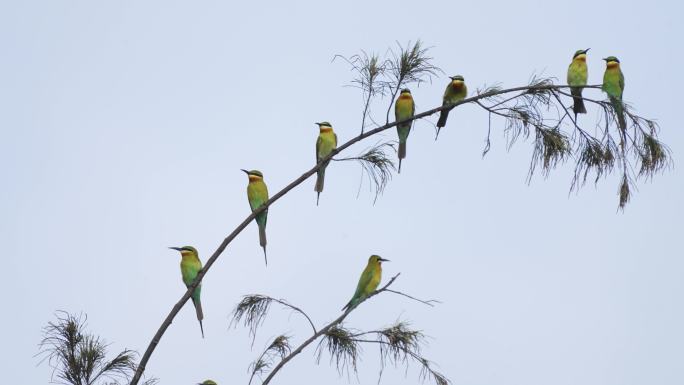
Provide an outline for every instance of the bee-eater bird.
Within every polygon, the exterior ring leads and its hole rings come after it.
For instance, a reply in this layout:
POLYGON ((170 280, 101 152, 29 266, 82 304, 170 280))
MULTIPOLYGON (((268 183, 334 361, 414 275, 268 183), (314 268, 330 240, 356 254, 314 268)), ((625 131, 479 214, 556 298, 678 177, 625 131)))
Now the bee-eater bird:
POLYGON ((215 381, 211 380, 206 380, 201 383, 197 384, 198 385, 217 385, 217 383, 215 381))
POLYGON ((359 280, 355 293, 351 299, 342 309, 343 311, 350 310, 354 308, 376 290, 381 280, 382 270, 381 263, 390 260, 384 259, 377 255, 373 255, 369 257, 368 263, 359 280))
MULTIPOLYGON (((334 132, 330 122, 325 122, 316 123, 319 127, 319 135, 316 144, 316 160, 318 164, 321 160, 328 156, 337 146, 337 136, 334 132)), ((328 160, 317 172, 317 177, 314 191, 317 191, 317 205, 318 205, 320 194, 323 190, 324 186, 325 170, 329 162, 328 160)))
MULTIPOLYGON (((464 79, 462 75, 450 76, 451 82, 447 86, 443 96, 443 106, 455 103, 466 98, 467 94, 467 88, 464 82, 464 79)), ((437 137, 440 129, 445 126, 450 108, 441 111, 439 119, 437 123, 438 130, 437 137)))
POLYGON ((573 97, 573 110, 575 114, 575 119, 577 119, 577 114, 583 113, 587 113, 582 97, 582 88, 587 85, 588 75, 587 64, 586 62, 588 49, 585 50, 577 50, 574 55, 571 63, 568 68, 567 75, 567 79, 568 85, 572 86, 571 89, 571 94, 573 97))
MULTIPOLYGON (((191 246, 186 246, 182 247, 171 247, 169 248, 180 252, 182 258, 180 264, 182 279, 186 287, 190 287, 194 281, 199 272, 202 268, 202 264, 198 256, 197 250, 191 246)), ((203 317, 203 313, 200 300, 201 290, 201 282, 195 289, 191 297, 193 303, 195 308, 198 321, 200 325, 202 336, 204 339, 203 327, 202 323, 203 317)))
MULTIPOLYGON (((408 119, 413 117, 415 113, 415 104, 409 89, 403 89, 395 104, 395 120, 400 121, 408 119)), ((399 165, 398 172, 400 172, 402 160, 406 157, 406 144, 411 128, 413 121, 408 122, 397 125, 397 131, 399 139, 399 146, 398 151, 399 165)))
MULTIPOLYGON (((269 198, 267 187, 263 180, 263 174, 257 170, 253 170, 249 171, 242 169, 248 176, 249 182, 247 188, 248 201, 252 211, 256 210, 266 202, 269 198)), ((265 230, 267 221, 267 214, 268 209, 267 209, 257 214, 255 220, 259 229, 259 234, 260 244, 264 252, 265 263, 267 264, 266 247, 267 242, 265 230)))
POLYGON ((603 79, 602 90, 607 93, 617 117, 619 126, 623 133, 626 131, 626 125, 622 101, 623 92, 625 87, 625 83, 624 76, 620 68, 620 62, 615 56, 609 56, 609 57, 602 59, 606 61, 606 68, 603 79))

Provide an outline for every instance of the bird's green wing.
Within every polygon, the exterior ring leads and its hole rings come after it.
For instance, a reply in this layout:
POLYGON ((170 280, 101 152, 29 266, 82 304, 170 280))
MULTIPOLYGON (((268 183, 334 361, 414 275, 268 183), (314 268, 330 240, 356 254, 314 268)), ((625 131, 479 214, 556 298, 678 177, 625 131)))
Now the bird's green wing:
POLYGON ((624 76, 621 70, 619 73, 619 82, 620 90, 623 91, 624 91, 625 85, 625 81, 624 76))
POLYGON ((321 159, 320 150, 322 143, 322 137, 319 135, 316 142, 316 160, 317 164, 321 159))
POLYGON ((257 209, 264 202, 255 194, 248 194, 248 200, 250 207, 253 211, 257 209))
POLYGON ((567 76, 567 81, 569 85, 573 86, 577 86, 581 85, 580 82, 580 74, 578 70, 574 65, 574 63, 569 66, 567 76))
POLYGON ((366 292, 370 282, 371 282, 373 275, 373 270, 371 266, 367 266, 364 270, 359 280, 353 299, 358 300, 370 294, 366 292))

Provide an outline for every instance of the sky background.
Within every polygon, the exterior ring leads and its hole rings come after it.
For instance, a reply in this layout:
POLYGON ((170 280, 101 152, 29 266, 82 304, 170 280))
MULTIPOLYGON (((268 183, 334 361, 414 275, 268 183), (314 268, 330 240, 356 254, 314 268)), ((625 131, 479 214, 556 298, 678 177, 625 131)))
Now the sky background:
MULTIPOLYGON (((249 214, 242 168, 262 170, 272 194, 313 165, 317 121, 330 120, 342 142, 358 133, 362 104, 360 92, 347 86, 353 75, 346 64, 331 58, 363 51, 385 53, 398 42, 424 40, 436 64, 448 74, 463 74, 471 90, 486 84, 524 85, 534 72, 563 79, 573 51, 589 47, 590 83, 600 83, 606 55, 619 56, 626 79, 625 99, 644 115, 659 120, 662 139, 673 151, 676 167, 639 187, 623 214, 616 211, 618 178, 614 175, 569 196, 572 162, 526 185, 531 143, 521 142, 506 152, 502 121, 494 120, 491 153, 481 158, 488 116, 470 104, 455 110, 437 143, 430 122, 418 122, 409 140, 407 160, 375 205, 365 183, 358 197, 360 170, 356 163, 334 163, 329 169, 320 207, 316 207, 312 178, 271 207, 268 224, 269 264, 265 269, 255 225, 249 226, 229 247, 204 279, 203 294, 206 339, 201 339, 194 311, 185 306, 165 335, 146 369, 164 384, 192 384, 211 377, 221 384, 247 384, 249 364, 272 337, 284 332, 299 342, 308 336, 307 323, 275 306, 253 345, 244 328, 229 328, 229 313, 244 294, 261 293, 286 299, 306 310, 318 325, 335 318, 349 298, 370 253, 393 260, 385 265, 385 279, 401 271, 394 288, 418 297, 442 300, 434 309, 389 293, 375 298, 352 313, 345 326, 372 330, 404 319, 431 337, 423 351, 455 385, 676 384, 684 383, 684 262, 679 241, 682 230, 684 181, 679 164, 684 148, 680 97, 684 6, 678 1, 466 2, 374 2, 76 1, 0 0, 0 180, 0 238, 4 257, 2 288, 6 295, 0 325, 3 383, 48 383, 51 369, 36 358, 42 328, 58 309, 87 314, 90 329, 112 343, 111 352, 129 348, 143 352, 160 323, 184 291, 178 266, 181 257, 167 246, 195 245, 205 261, 227 234, 249 214)), ((277 384, 376 384, 379 365, 376 347, 365 347, 357 378, 340 377, 325 356, 317 366, 312 346, 299 355, 275 379, 277 384)), ((439 105, 446 75, 412 88, 418 112, 439 105)), ((409 370, 386 368, 382 384, 417 384, 418 367, 409 370)), ((592 126, 598 114, 592 107, 581 121, 592 126)), ((389 99, 374 105, 375 116, 383 116, 389 99)), ((346 153, 353 156, 378 139, 371 139, 346 153)), ((381 138, 395 139, 395 130, 388 130, 381 138)), ((602 99, 597 90, 586 94, 602 99)))

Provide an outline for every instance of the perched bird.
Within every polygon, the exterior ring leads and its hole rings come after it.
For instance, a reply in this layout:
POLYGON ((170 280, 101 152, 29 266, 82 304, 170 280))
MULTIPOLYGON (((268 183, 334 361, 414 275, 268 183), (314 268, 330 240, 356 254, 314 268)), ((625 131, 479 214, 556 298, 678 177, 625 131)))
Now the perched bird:
POLYGON ((368 263, 359 280, 355 293, 351 299, 342 309, 343 311, 350 310, 357 306, 362 301, 368 297, 372 293, 376 290, 381 280, 382 269, 381 264, 382 263, 390 260, 384 259, 377 255, 373 255, 369 257, 368 263))
POLYGON ((198 385, 217 385, 217 383, 215 381, 211 380, 206 380, 201 383, 197 384, 198 385))
MULTIPOLYGON (((316 144, 316 160, 318 164, 323 158, 328 156, 337 146, 337 136, 334 132, 330 122, 314 123, 319 126, 319 135, 316 144)), ((316 182, 314 190, 317 192, 317 205, 318 205, 320 194, 323 190, 324 186, 325 170, 329 162, 328 160, 319 170, 318 169, 316 182)))
MULTIPOLYGON (((450 77, 451 81, 447 86, 443 96, 443 105, 453 104, 466 98, 467 94, 467 88, 464 82, 464 78, 460 74, 455 76, 450 77)), ((438 130, 437 137, 440 129, 445 126, 450 108, 441 111, 439 119, 437 123, 438 130)))
MULTIPOLYGON (((408 119, 414 116, 415 112, 415 105, 411 93, 409 89, 403 89, 395 104, 395 120, 399 121, 408 119)), ((406 156, 406 144, 411 128, 413 121, 405 123, 397 124, 397 130, 399 141, 398 155, 399 161, 399 173, 401 170, 401 162, 406 156)))
MULTIPOLYGON (((248 201, 252 211, 255 211, 269 199, 268 190, 266 185, 263 180, 263 174, 257 170, 248 171, 243 169, 241 170, 248 175, 249 181, 247 188, 248 201)), ((259 229, 259 234, 260 244, 264 252, 265 262, 267 265, 266 248, 267 243, 265 230, 267 221, 268 208, 257 215, 255 219, 259 229)))
MULTIPOLYGON (((199 272, 202 268, 202 264, 198 256, 197 250, 191 246, 186 246, 182 247, 171 247, 169 248, 180 252, 182 258, 180 263, 180 267, 183 281, 186 287, 190 287, 194 281, 199 272)), ((202 323, 203 317, 203 313, 200 300, 201 288, 201 282, 195 289, 191 297, 193 303, 195 308, 198 321, 200 325, 202 336, 204 339, 203 327, 202 323)))
POLYGON ((589 49, 585 50, 577 50, 574 55, 571 63, 568 68, 567 75, 567 79, 568 85, 572 86, 571 89, 571 94, 573 97, 573 110, 575 114, 575 120, 578 114, 587 112, 582 97, 582 88, 587 85, 588 73, 586 60, 589 49))
POLYGON ((623 74, 620 68, 620 62, 615 56, 609 56, 609 57, 602 59, 606 61, 606 68, 603 79, 602 90, 607 93, 617 117, 619 126, 623 133, 626 131, 626 125, 622 100, 623 93, 625 86, 625 82, 623 74))

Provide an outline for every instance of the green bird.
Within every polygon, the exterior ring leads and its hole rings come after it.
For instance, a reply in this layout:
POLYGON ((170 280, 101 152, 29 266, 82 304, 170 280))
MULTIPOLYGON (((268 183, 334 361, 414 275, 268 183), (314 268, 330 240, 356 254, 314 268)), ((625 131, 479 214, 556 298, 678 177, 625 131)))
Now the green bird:
POLYGON ((588 49, 584 50, 577 50, 574 55, 571 63, 568 68, 567 75, 567 79, 568 85, 572 86, 571 89, 571 94, 573 97, 573 110, 575 114, 575 119, 577 119, 577 115, 581 113, 586 114, 586 110, 582 96, 582 88, 587 85, 588 75, 587 63, 586 62, 588 49))
POLYGON ((217 385, 217 383, 215 381, 211 380, 206 380, 201 383, 197 384, 198 385, 217 385))
MULTIPOLYGON (((415 104, 409 89, 403 89, 395 104, 395 120, 400 121, 408 119, 413 117, 415 113, 415 104)), ((399 139, 399 146, 398 150, 399 166, 398 170, 400 173, 402 160, 406 157, 406 144, 412 125, 413 121, 408 122, 397 125, 397 131, 399 139)))
POLYGON ((603 79, 602 90, 608 94, 609 99, 615 110, 619 125, 624 137, 624 133, 626 130, 626 125, 622 100, 623 93, 625 86, 624 76, 620 68, 620 62, 615 56, 609 56, 609 57, 602 59, 606 61, 606 68, 603 79))
MULTIPOLYGON (((268 190, 266 185, 263 180, 263 174, 257 170, 253 170, 249 171, 242 169, 248 176, 249 182, 247 188, 248 201, 252 211, 256 210, 266 202, 269 198, 268 190)), ((264 252, 265 262, 267 266, 266 245, 267 243, 265 229, 266 228, 268 209, 267 209, 256 215, 255 220, 259 229, 259 234, 260 244, 264 252)))
POLYGON ((355 307, 377 289, 381 280, 382 270, 381 263, 389 261, 390 260, 384 259, 377 255, 373 255, 369 258, 368 263, 359 280, 355 293, 351 299, 342 309, 344 311, 349 311, 355 307))
MULTIPOLYGON (((450 76, 451 82, 447 86, 443 96, 443 106, 455 103, 466 98, 467 94, 467 88, 464 82, 464 79, 462 75, 450 76)), ((446 109, 441 111, 437 124, 438 129, 437 134, 438 137, 440 129, 446 125, 446 123, 450 109, 446 109)))
MULTIPOLYGON (((197 250, 191 246, 186 246, 182 247, 171 247, 169 248, 180 252, 182 258, 180 264, 182 279, 187 289, 193 283, 199 272, 202 268, 202 264, 198 256, 197 250)), ((204 339, 203 324, 202 326, 203 314, 200 298, 201 292, 201 282, 195 289, 191 297, 193 303, 195 308, 198 321, 200 325, 202 336, 204 339)))
MULTIPOLYGON (((316 142, 316 160, 318 164, 321 160, 328 156, 337 146, 337 136, 334 132, 330 122, 325 122, 316 123, 319 127, 319 135, 316 142)), ((324 186, 325 170, 329 163, 328 160, 317 172, 317 177, 314 191, 317 191, 317 206, 319 202, 320 194, 323 190, 324 186)))

